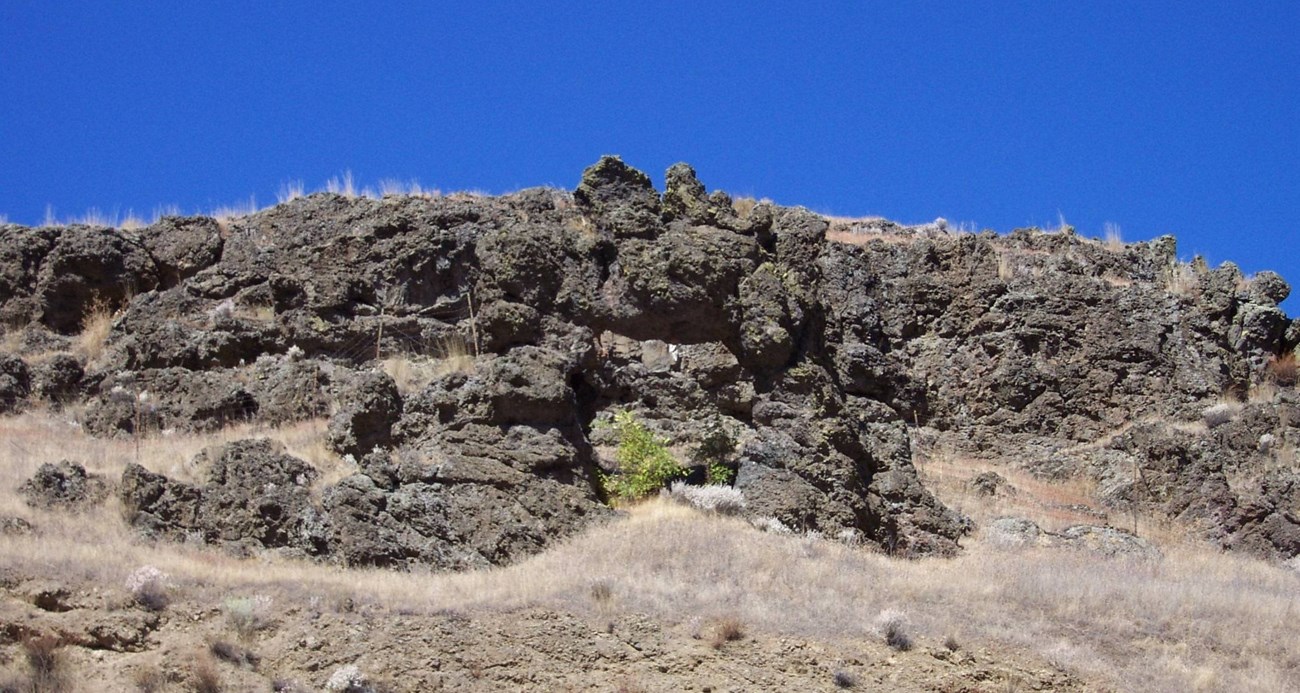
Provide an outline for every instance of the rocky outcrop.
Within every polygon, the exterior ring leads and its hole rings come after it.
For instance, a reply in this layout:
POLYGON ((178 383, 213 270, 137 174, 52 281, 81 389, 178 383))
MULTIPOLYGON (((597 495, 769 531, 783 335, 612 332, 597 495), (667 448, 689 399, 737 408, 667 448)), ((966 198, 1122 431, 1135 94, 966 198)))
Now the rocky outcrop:
MULTIPOLYGON (((0 226, 0 316, 17 328, 18 353, 0 356, 0 409, 86 397, 83 426, 101 436, 210 429, 249 419, 273 424, 329 416, 329 445, 358 470, 315 496, 277 476, 272 524, 246 519, 228 536, 202 518, 209 509, 261 503, 256 485, 214 480, 193 487, 132 467, 123 483, 141 528, 156 534, 282 548, 359 564, 464 567, 511 562, 609 513, 598 474, 615 472, 612 431, 598 424, 626 409, 668 442, 684 461, 716 430, 735 446, 711 453, 731 472, 750 514, 833 535, 849 532, 900 555, 951 554, 971 525, 931 496, 913 466, 909 432, 923 426, 965 455, 1016 459, 1043 475, 1092 475, 1117 507, 1134 503, 1201 523, 1224 545, 1280 556, 1294 555, 1290 478, 1257 474, 1265 432, 1275 456, 1295 449, 1294 386, 1270 375, 1300 340, 1300 327, 1277 307, 1290 288, 1271 272, 1247 279, 1235 268, 1178 263, 1172 238, 1115 247, 1061 232, 954 233, 941 223, 909 228, 878 219, 842 220, 769 204, 735 204, 725 193, 709 191, 685 163, 669 168, 662 196, 646 175, 612 156, 586 169, 574 193, 535 188, 500 197, 389 196, 379 200, 318 193, 234 220, 168 217, 141 231, 0 226), (1214 400, 1255 392, 1261 423, 1244 434, 1232 423, 1184 441, 1186 430, 1214 400), (96 358, 72 353, 72 337, 92 310, 117 312, 96 358), (1263 402, 1264 384, 1279 394, 1263 402)), ((281 468, 305 471, 262 449, 281 468)))
POLYGON ((126 469, 119 489, 131 523, 147 534, 181 540, 195 540, 239 549, 256 548, 290 548, 309 555, 322 553, 326 539, 311 502, 311 486, 319 474, 311 465, 286 454, 280 445, 263 439, 239 441, 202 452, 193 462, 193 466, 206 472, 206 482, 199 487, 172 480, 133 464, 126 469))
POLYGON ((0 356, 0 413, 12 412, 21 408, 31 391, 31 373, 25 361, 18 357, 6 354, 0 356))
POLYGON ((1040 547, 1086 551, 1106 556, 1148 560, 1160 558, 1162 554, 1151 542, 1126 531, 1114 528, 1089 525, 1071 525, 1057 532, 1044 531, 1031 520, 1015 517, 1001 517, 990 522, 984 531, 987 539, 993 546, 1005 549, 1040 547))
POLYGON ((56 464, 46 463, 41 465, 34 476, 23 483, 18 490, 29 506, 42 508, 81 509, 102 501, 108 492, 107 484, 101 476, 88 473, 82 465, 65 459, 56 464))

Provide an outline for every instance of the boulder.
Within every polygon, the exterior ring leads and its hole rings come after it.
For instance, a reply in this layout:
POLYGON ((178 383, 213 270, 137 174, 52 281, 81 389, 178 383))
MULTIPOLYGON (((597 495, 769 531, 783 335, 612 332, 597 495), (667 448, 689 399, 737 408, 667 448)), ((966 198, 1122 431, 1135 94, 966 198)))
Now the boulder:
POLYGON ((403 406, 402 398, 393 379, 382 371, 373 370, 357 374, 338 385, 337 411, 330 419, 328 437, 331 447, 340 454, 360 458, 377 448, 388 448, 394 444, 393 427, 401 417, 403 406))
POLYGON ((201 452, 192 465, 206 471, 206 481, 201 487, 174 481, 133 464, 124 471, 120 491, 124 506, 129 509, 131 524, 148 535, 184 540, 197 540, 230 547, 293 548, 310 555, 325 551, 327 538, 318 525, 310 488, 320 474, 310 465, 285 453, 283 446, 265 439, 237 441, 201 452))
POLYGON ((31 372, 25 361, 18 357, 0 353, 0 413, 12 412, 22 408, 31 391, 32 383, 31 372))
POLYGON ((40 466, 34 476, 23 483, 18 490, 29 506, 50 509, 83 509, 102 501, 108 494, 107 484, 101 476, 88 473, 82 465, 65 459, 55 464, 45 463, 40 466))
POLYGON ((573 194, 578 205, 600 219, 600 223, 617 238, 653 238, 660 228, 661 199, 647 175, 625 164, 618 156, 605 156, 584 171, 581 180, 573 194))

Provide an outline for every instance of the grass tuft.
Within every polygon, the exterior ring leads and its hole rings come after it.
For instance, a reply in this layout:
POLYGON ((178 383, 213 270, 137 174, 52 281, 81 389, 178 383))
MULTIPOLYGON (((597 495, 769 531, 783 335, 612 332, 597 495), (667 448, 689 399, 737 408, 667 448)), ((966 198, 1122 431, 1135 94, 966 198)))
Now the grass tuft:
POLYGON ((710 645, 715 649, 720 649, 727 643, 741 640, 744 636, 744 628, 739 619, 733 616, 727 616, 718 620, 714 625, 710 645))
POLYGON ((192 677, 190 683, 191 688, 194 693, 221 693, 225 687, 220 674, 214 661, 210 656, 202 655, 195 660, 192 671, 192 677))
POLYGON ((1270 380, 1276 385, 1284 387, 1291 387, 1297 384, 1298 375, 1296 350, 1293 350, 1284 354, 1272 356, 1266 365, 1266 371, 1270 380))
POLYGON ((878 615, 876 623, 877 629, 887 645, 891 648, 898 651, 909 651, 913 645, 912 639, 908 631, 910 626, 906 615, 899 611, 887 608, 878 615))
POLYGON ((23 640, 22 651, 28 670, 28 690, 32 693, 58 693, 72 690, 71 677, 65 655, 62 650, 64 644, 62 639, 53 635, 42 635, 23 640))

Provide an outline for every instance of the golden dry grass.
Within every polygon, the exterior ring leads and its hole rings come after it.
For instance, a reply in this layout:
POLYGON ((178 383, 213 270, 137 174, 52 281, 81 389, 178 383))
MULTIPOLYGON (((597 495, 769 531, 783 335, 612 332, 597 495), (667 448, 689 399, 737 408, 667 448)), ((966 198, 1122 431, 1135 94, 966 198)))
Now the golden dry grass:
MULTIPOLYGON (((88 580, 119 591, 127 574, 144 564, 169 572, 183 599, 211 600, 214 608, 231 595, 267 594, 282 608, 347 600, 393 611, 416 612, 496 610, 545 605, 608 621, 611 613, 643 612, 670 624, 736 622, 751 630, 831 639, 872 637, 876 617, 889 608, 906 614, 917 647, 939 647, 950 636, 971 649, 992 644, 1040 653, 1058 666, 1112 682, 1115 689, 1154 691, 1223 690, 1282 691, 1300 689, 1300 620, 1295 618, 1300 575, 1286 569, 1192 545, 1167 546, 1164 560, 1138 563, 1057 549, 1001 550, 973 538, 960 558, 906 561, 817 538, 766 534, 737 519, 706 517, 683 507, 655 501, 632 508, 629 514, 565 541, 545 553, 508 568, 446 575, 417 575, 296 562, 270 555, 242 560, 203 547, 141 542, 121 522, 115 500, 85 515, 50 514, 25 507, 13 491, 42 462, 67 457, 111 478, 137 456, 132 442, 93 440, 53 416, 30 414, 0 419, 0 515, 23 515, 38 527, 37 535, 0 537, 0 563, 26 572, 71 580, 88 580)), ((138 458, 156 471, 185 474, 186 459, 209 443, 260 432, 249 428, 209 437, 177 436, 144 440, 138 458)), ((266 433, 285 439, 296 454, 305 454, 324 431, 319 421, 266 433)), ((1084 488, 1058 490, 1062 502, 1087 495, 1084 488)), ((1048 494, 1016 479, 1028 492, 1048 494)))
POLYGON ((433 346, 431 355, 407 354, 400 354, 384 359, 380 363, 381 367, 395 382, 399 390, 403 394, 420 391, 434 379, 455 372, 470 374, 474 372, 476 364, 471 342, 459 333, 436 340, 433 346))
POLYGON ((1195 267, 1188 263, 1175 263, 1166 271, 1165 282, 1166 291, 1181 296, 1191 296, 1199 286, 1199 279, 1195 267))
POLYGON ((102 353, 112 328, 113 322, 116 316, 110 304, 101 299, 92 302, 82 322, 81 329, 76 341, 76 349, 88 362, 93 363, 102 353))
POLYGON ((1295 350, 1284 354, 1272 356, 1266 366, 1266 370, 1269 378, 1274 384, 1286 387, 1297 385, 1297 355, 1295 350))
POLYGON ((1113 252, 1122 251, 1125 247, 1120 226, 1112 222, 1106 222, 1104 225, 1104 244, 1107 249, 1113 252))

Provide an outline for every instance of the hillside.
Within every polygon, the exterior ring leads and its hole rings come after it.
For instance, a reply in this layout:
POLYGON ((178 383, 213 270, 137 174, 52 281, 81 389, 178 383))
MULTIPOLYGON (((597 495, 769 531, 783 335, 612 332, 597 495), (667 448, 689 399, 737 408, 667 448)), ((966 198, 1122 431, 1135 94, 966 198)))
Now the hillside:
POLYGON ((673 166, 661 194, 642 173, 609 156, 586 170, 575 192, 535 188, 500 197, 311 194, 244 217, 168 217, 142 229, 0 226, 0 409, 7 413, 3 503, 6 611, 0 614, 0 645, 17 671, 33 638, 58 632, 81 670, 101 669, 109 689, 154 665, 161 686, 196 686, 196 673, 175 663, 223 637, 237 593, 273 594, 276 627, 238 633, 257 658, 210 663, 251 687, 284 677, 318 689, 336 668, 359 660, 398 690, 506 686, 676 689, 707 678, 713 690, 784 690, 803 682, 943 690, 1159 688, 1216 690, 1259 681, 1283 691, 1300 680, 1284 612, 1292 606, 1300 541, 1300 405, 1294 364, 1300 324, 1277 307, 1291 289, 1278 275, 1179 262, 1173 238, 1130 244, 1081 238, 1070 229, 969 233, 937 223, 907 227, 881 219, 841 219, 707 191, 687 165, 673 166), (741 519, 718 519, 656 504, 631 512, 611 509, 607 479, 617 479, 620 413, 660 437, 697 483, 719 475, 745 498, 741 519), (173 603, 152 611, 134 605, 122 582, 144 564, 168 572, 173 603), (881 612, 908 611, 925 647, 893 649, 874 635, 881 612), (1224 604, 1193 606, 1188 592, 1235 586, 1224 604), (455 633, 465 657, 414 635, 431 629, 455 633), (730 619, 749 635, 709 644, 707 631, 730 619), (1259 636, 1244 644, 1220 629, 1256 627, 1259 636), (1136 647, 1163 662, 1161 671, 1144 671, 1136 647), (400 653, 389 659, 362 650, 373 641, 400 653), (415 579, 431 571, 467 571, 470 576, 415 579), (1094 612, 1106 603, 1120 609, 1112 623, 1094 612), (1150 584, 1117 579, 1136 569, 1150 584))

